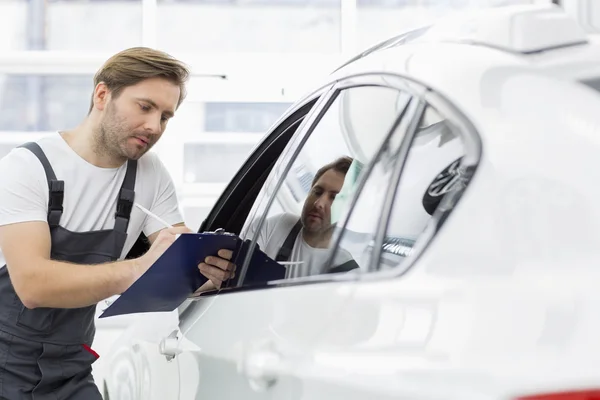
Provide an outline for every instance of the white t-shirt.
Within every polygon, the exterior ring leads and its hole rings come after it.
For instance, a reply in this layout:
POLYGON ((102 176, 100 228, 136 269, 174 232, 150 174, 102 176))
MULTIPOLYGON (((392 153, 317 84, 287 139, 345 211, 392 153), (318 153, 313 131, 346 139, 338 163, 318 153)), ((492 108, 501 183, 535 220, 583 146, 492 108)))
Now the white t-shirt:
MULTIPOLYGON (((328 248, 315 248, 308 245, 303 238, 301 230, 297 236, 288 262, 299 263, 286 265, 286 278, 294 278, 321 274, 325 272, 325 265, 329 257, 331 250, 328 248)), ((257 243, 262 251, 266 253, 270 258, 275 259, 285 240, 296 223, 299 217, 292 214, 284 213, 267 218, 260 231, 257 239, 257 243)), ((351 255, 348 251, 342 249, 338 249, 335 258, 333 266, 338 266, 353 259, 351 255)), ((254 239, 254 235, 255 227, 251 227, 247 239, 254 239)))
MULTIPOLYGON (((127 163, 118 168, 100 168, 89 163, 79 156, 64 140, 58 132, 37 141, 48 159, 58 180, 64 180, 63 214, 59 222, 61 226, 71 231, 82 232, 114 228, 117 199, 126 173, 127 163)), ((16 148, 0 160, 0 226, 9 224, 33 221, 47 221, 49 194, 47 179, 42 164, 32 152, 24 148, 16 148)), ((135 187, 135 201, 171 224, 183 223, 172 179, 155 153, 148 152, 138 160, 135 187)), ((127 255, 142 231, 148 236, 162 229, 163 225, 135 207, 132 210, 127 232, 128 236, 121 255, 121 260, 127 255)), ((5 258, 0 250, 0 267, 5 266, 5 258)))

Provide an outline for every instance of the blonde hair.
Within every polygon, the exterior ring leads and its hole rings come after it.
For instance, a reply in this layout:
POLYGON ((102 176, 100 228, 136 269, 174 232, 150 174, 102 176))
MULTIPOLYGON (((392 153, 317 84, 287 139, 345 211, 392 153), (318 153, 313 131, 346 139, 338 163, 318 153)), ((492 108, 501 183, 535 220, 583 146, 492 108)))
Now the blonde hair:
MULTIPOLYGON (((101 82, 105 83, 111 93, 112 98, 117 98, 126 87, 135 85, 140 82, 151 78, 160 77, 166 79, 179 86, 180 90, 180 95, 177 107, 181 104, 186 95, 185 85, 189 77, 189 71, 185 64, 164 52, 145 47, 134 47, 122 51, 110 57, 97 72, 94 77, 94 88, 101 82)), ((93 93, 90 108, 90 113, 93 108, 93 93)))

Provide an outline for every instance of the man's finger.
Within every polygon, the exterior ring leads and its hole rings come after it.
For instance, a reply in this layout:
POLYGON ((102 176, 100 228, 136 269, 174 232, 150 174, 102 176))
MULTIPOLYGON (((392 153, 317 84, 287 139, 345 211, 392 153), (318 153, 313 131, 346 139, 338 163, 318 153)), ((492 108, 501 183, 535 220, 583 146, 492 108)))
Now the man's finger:
POLYGON ((205 263, 200 263, 199 268, 200 272, 208 278, 209 275, 221 281, 228 279, 231 275, 231 272, 216 267, 205 263))
POLYGON ((210 282, 216 289, 220 289, 222 282, 220 281, 216 278, 211 276, 207 276, 208 280, 207 282, 210 282))
POLYGON ((231 259, 233 255, 233 251, 225 249, 222 249, 218 251, 219 258, 220 257, 228 260, 232 260, 231 259))
POLYGON ((234 269, 235 265, 227 260, 218 257, 214 257, 210 256, 205 259, 205 263, 211 265, 212 265, 225 271, 230 271, 234 269))
POLYGON ((207 273, 202 274, 211 282, 217 287, 220 287, 220 285, 222 282, 222 281, 218 279, 218 278, 207 273))

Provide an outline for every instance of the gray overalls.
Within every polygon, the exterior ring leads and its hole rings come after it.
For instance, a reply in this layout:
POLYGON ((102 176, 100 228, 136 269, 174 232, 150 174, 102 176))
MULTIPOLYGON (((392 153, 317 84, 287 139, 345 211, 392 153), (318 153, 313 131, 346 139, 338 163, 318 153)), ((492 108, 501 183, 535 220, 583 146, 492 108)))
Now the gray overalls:
MULTIPOLYGON (((65 399, 100 400, 101 396, 91 374, 91 365, 99 356, 90 348, 95 335, 95 305, 74 309, 39 308, 27 309, 16 294, 5 265, 0 271, 0 399, 18 400, 22 399, 51 400, 65 399)), ((92 264, 109 262, 118 260, 124 247, 130 215, 133 204, 137 161, 128 161, 127 170, 118 199, 114 229, 85 232, 72 232, 59 225, 63 209, 64 182, 57 179, 53 170, 41 148, 35 143, 27 143, 21 146, 31 150, 43 165, 49 186, 48 222, 51 234, 51 259, 81 264, 92 264)))

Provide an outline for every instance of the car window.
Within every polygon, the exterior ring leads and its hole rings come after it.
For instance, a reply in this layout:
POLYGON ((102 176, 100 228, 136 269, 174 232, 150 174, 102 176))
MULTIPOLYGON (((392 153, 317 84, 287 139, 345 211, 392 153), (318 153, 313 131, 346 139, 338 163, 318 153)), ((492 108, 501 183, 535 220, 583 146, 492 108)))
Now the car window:
MULTIPOLYGON (((339 243, 337 248, 349 251, 359 267, 361 272, 368 272, 371 259, 373 255, 373 245, 377 231, 381 223, 386 200, 386 195, 394 178, 394 174, 400 155, 401 145, 406 134, 411 129, 416 129, 411 126, 423 119, 404 118, 390 137, 388 143, 381 150, 371 169, 364 178, 364 183, 353 205, 346 210, 348 211, 341 222, 341 228, 335 240, 339 243)), ((417 114, 417 109, 421 107, 419 103, 415 101, 411 103, 409 115, 417 114)))
POLYGON ((301 278, 329 273, 332 267, 349 268, 355 266, 351 252, 345 249, 337 252, 338 256, 331 266, 326 264, 339 219, 346 211, 366 167, 377 153, 401 114, 409 112, 410 95, 404 91, 385 86, 363 85, 337 90, 316 122, 304 128, 311 132, 299 146, 292 160, 275 168, 271 173, 278 179, 270 179, 262 190, 268 192, 256 206, 251 218, 247 222, 241 236, 275 262, 270 269, 257 267, 257 261, 248 256, 238 279, 238 286, 276 280, 301 278))
POLYGON ((433 217, 439 208, 444 208, 445 213, 449 211, 453 203, 445 200, 465 189, 470 176, 461 162, 465 156, 467 147, 460 133, 444 120, 431 105, 427 110, 437 122, 423 126, 412 143, 397 187, 382 246, 379 269, 396 268, 403 263, 406 258, 413 254, 413 249, 423 244, 421 241, 428 240, 427 228, 439 228, 431 225, 434 221, 433 217))
POLYGON ((412 256, 422 240, 429 237, 426 233, 436 211, 447 195, 466 186, 465 174, 461 174, 461 161, 465 153, 465 145, 458 132, 447 123, 436 109, 427 105, 422 115, 402 166, 390 167, 391 159, 398 159, 398 156, 384 157, 376 164, 357 200, 356 205, 351 211, 339 241, 341 248, 354 247, 355 257, 361 260, 361 268, 379 270, 393 268, 402 272, 409 264, 404 261, 412 256), (389 218, 376 218, 372 210, 379 205, 382 210, 384 200, 379 199, 377 195, 385 185, 394 187, 392 176, 394 171, 402 172, 397 185, 393 191, 393 201, 389 218), (370 218, 382 222, 386 232, 378 243, 377 234, 381 228, 377 222, 369 224, 364 221, 370 218), (371 263, 373 257, 378 257, 377 262, 371 263))

